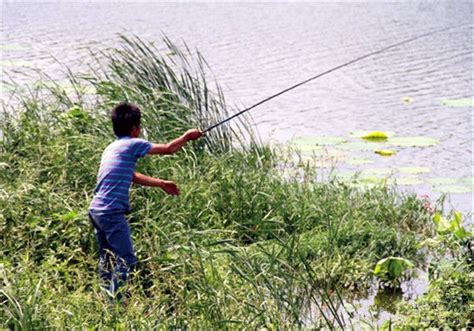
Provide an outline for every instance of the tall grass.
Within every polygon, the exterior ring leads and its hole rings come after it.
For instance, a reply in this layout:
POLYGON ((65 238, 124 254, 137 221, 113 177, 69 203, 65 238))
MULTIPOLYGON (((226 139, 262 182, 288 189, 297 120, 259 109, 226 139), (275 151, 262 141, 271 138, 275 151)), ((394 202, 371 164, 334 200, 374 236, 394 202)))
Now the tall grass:
POLYGON ((121 47, 92 54, 91 74, 83 75, 68 73, 74 91, 72 95, 59 85, 38 84, 3 108, 1 123, 0 219, 2 279, 0 320, 6 328, 70 328, 74 327, 151 328, 167 326, 173 328, 284 328, 307 327, 346 328, 353 324, 339 312, 343 304, 340 292, 367 289, 373 282, 371 269, 379 259, 388 256, 401 256, 418 262, 424 258, 415 244, 430 231, 428 214, 415 196, 398 194, 383 186, 363 192, 336 180, 325 183, 316 182, 313 167, 305 168, 302 181, 295 177, 283 180, 280 171, 283 161, 277 153, 251 136, 248 122, 218 128, 200 142, 188 146, 177 155, 159 158, 147 157, 139 162, 138 170, 150 175, 175 180, 181 188, 181 197, 173 198, 156 189, 133 187, 130 221, 136 251, 140 264, 128 287, 132 298, 123 305, 113 304, 100 289, 95 271, 97 257, 96 244, 87 214, 102 150, 113 140, 108 110, 118 102, 125 100, 141 105, 146 138, 159 142, 171 139, 190 127, 203 127, 228 115, 221 89, 208 83, 205 61, 199 53, 183 52, 165 38, 161 49, 139 39, 121 36, 121 47), (90 87, 95 87, 92 95, 85 92, 90 87))

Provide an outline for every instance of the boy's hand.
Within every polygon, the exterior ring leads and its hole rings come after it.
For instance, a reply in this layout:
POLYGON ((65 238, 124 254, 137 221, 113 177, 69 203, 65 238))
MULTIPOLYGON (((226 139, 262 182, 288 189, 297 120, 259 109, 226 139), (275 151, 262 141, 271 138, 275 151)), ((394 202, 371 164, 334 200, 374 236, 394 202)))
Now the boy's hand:
POLYGON ((163 180, 161 187, 166 193, 170 195, 175 196, 179 195, 179 189, 175 183, 171 181, 169 181, 163 180))
POLYGON ((196 129, 189 129, 185 134, 187 140, 196 140, 202 137, 203 135, 203 134, 200 130, 196 129))

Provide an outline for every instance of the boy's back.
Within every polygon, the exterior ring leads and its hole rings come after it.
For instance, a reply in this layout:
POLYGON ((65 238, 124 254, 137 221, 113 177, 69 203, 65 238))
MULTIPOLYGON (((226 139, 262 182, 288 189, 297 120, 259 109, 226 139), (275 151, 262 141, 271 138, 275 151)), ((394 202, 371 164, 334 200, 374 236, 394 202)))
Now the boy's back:
POLYGON ((99 170, 97 177, 97 185, 95 190, 95 194, 90 206, 90 210, 100 214, 125 213, 129 211, 129 191, 138 158, 143 157, 148 153, 152 146, 151 143, 143 139, 125 136, 119 138, 110 144, 103 152, 99 170))

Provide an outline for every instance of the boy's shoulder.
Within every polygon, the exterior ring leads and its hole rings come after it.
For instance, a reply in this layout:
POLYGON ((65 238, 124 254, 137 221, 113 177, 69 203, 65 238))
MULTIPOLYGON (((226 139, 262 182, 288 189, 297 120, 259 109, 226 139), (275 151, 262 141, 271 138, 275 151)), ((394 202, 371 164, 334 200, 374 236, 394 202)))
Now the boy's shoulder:
POLYGON ((142 157, 146 155, 153 145, 147 140, 142 138, 124 137, 126 138, 119 138, 110 143, 105 149, 103 153, 113 152, 119 154, 131 154, 136 157, 142 157))

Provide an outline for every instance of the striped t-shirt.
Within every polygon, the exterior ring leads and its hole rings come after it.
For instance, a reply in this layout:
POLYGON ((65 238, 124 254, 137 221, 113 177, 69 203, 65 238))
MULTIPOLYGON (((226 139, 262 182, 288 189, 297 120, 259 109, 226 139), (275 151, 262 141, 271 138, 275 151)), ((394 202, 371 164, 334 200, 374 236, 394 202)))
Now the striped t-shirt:
POLYGON ((152 144, 146 140, 138 138, 133 138, 127 136, 123 137, 119 137, 106 148, 103 153, 97 178, 97 184, 94 196, 89 209, 95 212, 104 214, 115 213, 123 213, 129 211, 129 191, 138 158, 145 156, 151 148, 152 144))

